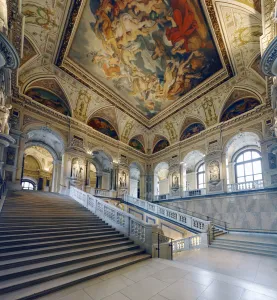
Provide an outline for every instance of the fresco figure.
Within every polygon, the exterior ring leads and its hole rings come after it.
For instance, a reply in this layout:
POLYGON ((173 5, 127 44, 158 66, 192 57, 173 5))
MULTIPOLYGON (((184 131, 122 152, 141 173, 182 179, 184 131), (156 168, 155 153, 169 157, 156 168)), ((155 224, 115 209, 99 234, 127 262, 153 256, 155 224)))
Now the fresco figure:
POLYGON ((96 79, 100 78, 102 82, 128 100, 135 107, 140 110, 146 117, 151 118, 197 86, 222 68, 220 59, 201 6, 200 0, 110 0, 89 0, 85 7, 70 50, 69 57, 92 75, 96 79))

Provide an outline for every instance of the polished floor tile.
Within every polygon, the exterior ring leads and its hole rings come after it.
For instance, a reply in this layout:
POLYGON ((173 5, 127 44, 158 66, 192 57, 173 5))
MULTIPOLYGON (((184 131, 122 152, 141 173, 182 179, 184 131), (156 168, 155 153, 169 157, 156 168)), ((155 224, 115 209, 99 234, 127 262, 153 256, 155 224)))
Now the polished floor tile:
POLYGON ((208 287, 201 296, 202 296, 208 300, 239 300, 241 297, 244 290, 243 288, 230 284, 223 282, 215 280, 208 287))
POLYGON ((173 283, 178 280, 184 277, 188 272, 174 267, 168 267, 160 271, 159 271, 151 275, 153 277, 162 281, 169 283, 173 283))
POLYGON ((139 282, 133 284, 121 290, 121 294, 122 293, 130 299, 133 300, 147 300, 149 299, 165 288, 168 284, 159 280, 155 278, 150 277, 144 279, 139 282))
POLYGON ((206 286, 185 279, 181 279, 179 280, 168 287, 161 292, 159 294, 164 297, 171 300, 194 300, 198 298, 203 292, 206 288, 206 286))

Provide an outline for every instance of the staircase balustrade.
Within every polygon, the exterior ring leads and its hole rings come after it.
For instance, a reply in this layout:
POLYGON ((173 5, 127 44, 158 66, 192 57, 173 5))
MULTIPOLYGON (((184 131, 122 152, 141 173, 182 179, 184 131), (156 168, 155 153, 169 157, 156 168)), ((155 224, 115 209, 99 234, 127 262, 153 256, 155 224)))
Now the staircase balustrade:
POLYGON ((128 203, 132 204, 147 211, 163 217, 169 220, 171 220, 181 225, 185 225, 185 226, 196 230, 199 232, 208 232, 210 221, 203 220, 171 209, 143 200, 127 195, 124 196, 124 201, 128 203))
POLYGON ((155 232, 157 229, 157 225, 148 224, 142 221, 137 219, 132 215, 123 211, 108 203, 94 196, 76 188, 71 186, 69 195, 75 200, 113 227, 127 236, 142 247, 149 253, 152 253, 152 232, 155 232))
POLYGON ((263 180, 257 180, 255 181, 241 183, 237 183, 229 184, 227 186, 227 191, 230 192, 236 192, 246 190, 264 189, 264 185, 263 180))
POLYGON ((202 234, 203 233, 190 237, 177 240, 175 240, 172 242, 173 252, 174 253, 185 251, 192 249, 202 248, 204 247, 208 247, 208 243, 207 234, 202 234))

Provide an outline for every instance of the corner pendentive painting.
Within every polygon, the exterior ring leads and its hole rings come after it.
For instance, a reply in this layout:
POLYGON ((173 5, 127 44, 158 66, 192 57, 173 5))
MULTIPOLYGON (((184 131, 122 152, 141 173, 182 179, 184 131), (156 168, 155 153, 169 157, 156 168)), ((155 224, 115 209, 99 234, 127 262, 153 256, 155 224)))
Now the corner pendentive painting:
POLYGON ((196 123, 189 125, 183 132, 180 139, 181 141, 185 139, 189 138, 194 135, 197 134, 203 130, 205 130, 205 128, 203 124, 199 123, 196 123))
POLYGON ((164 149, 169 146, 169 142, 167 140, 163 139, 164 140, 160 140, 159 143, 158 141, 153 150, 153 154, 154 153, 158 152, 164 149))
POLYGON ((224 112, 222 115, 221 119, 221 123, 222 122, 229 120, 242 114, 253 109, 257 106, 261 104, 260 103, 257 99, 251 98, 245 98, 247 99, 242 99, 237 101, 229 106, 224 112))
POLYGON ((116 131, 110 123, 104 119, 103 119, 99 117, 93 117, 87 124, 96 130, 116 140, 119 140, 118 135, 116 131))
POLYGON ((144 147, 141 142, 134 138, 130 140, 129 145, 139 151, 143 153, 145 153, 144 147))
POLYGON ((26 93, 26 95, 30 97, 34 100, 44 105, 61 113, 65 115, 71 116, 69 105, 68 105, 66 100, 62 99, 55 94, 49 91, 39 88, 30 88, 26 93))
POLYGON ((68 57, 95 79, 101 81, 104 85, 112 90, 150 119, 164 109, 189 92, 223 67, 204 13, 200 0, 123 0, 119 1, 111 0, 87 0, 69 50, 68 57))

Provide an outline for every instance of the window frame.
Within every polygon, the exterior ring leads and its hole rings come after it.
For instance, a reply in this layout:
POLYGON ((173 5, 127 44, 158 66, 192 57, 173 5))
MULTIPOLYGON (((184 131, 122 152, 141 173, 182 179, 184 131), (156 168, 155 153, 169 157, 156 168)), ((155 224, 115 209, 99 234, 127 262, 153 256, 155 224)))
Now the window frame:
POLYGON ((259 175, 261 174, 261 179, 256 179, 259 180, 263 180, 262 161, 262 157, 261 152, 256 149, 250 148, 249 148, 237 153, 237 154, 234 160, 234 167, 235 183, 238 184, 242 184, 244 183, 256 181, 254 178, 255 175, 259 175), (257 162, 255 161, 260 161, 261 165, 261 173, 255 173, 253 171, 253 162, 257 162), (245 164, 247 163, 251 163, 252 165, 252 174, 250 175, 245 175, 245 164), (245 154, 247 152, 251 152, 251 159, 249 160, 244 160, 244 155, 243 157, 243 161, 239 162, 237 162, 238 158, 245 154), (242 165, 243 165, 244 171, 244 175, 242 176, 238 176, 237 167, 237 166, 242 165), (259 158, 252 158, 252 152, 256 152, 259 156, 259 158), (246 181, 246 177, 248 176, 252 176, 254 180, 250 181, 246 181), (244 178, 244 181, 242 182, 238 182, 238 178, 244 178))
POLYGON ((203 189, 206 188, 206 173, 205 162, 202 162, 197 166, 196 171, 197 186, 197 190, 203 189), (202 187, 200 187, 199 179, 199 175, 204 175, 203 178, 204 176, 203 180, 204 179, 202 184, 200 184, 204 186, 202 187), (204 171, 199 171, 199 170, 202 166, 204 167, 204 171))
POLYGON ((21 184, 22 190, 24 190, 35 191, 36 189, 36 185, 33 181, 29 180, 22 180, 21 184), (24 188, 23 185, 24 183, 28 183, 28 184, 33 186, 33 189, 31 189, 28 187, 29 188, 24 188))

